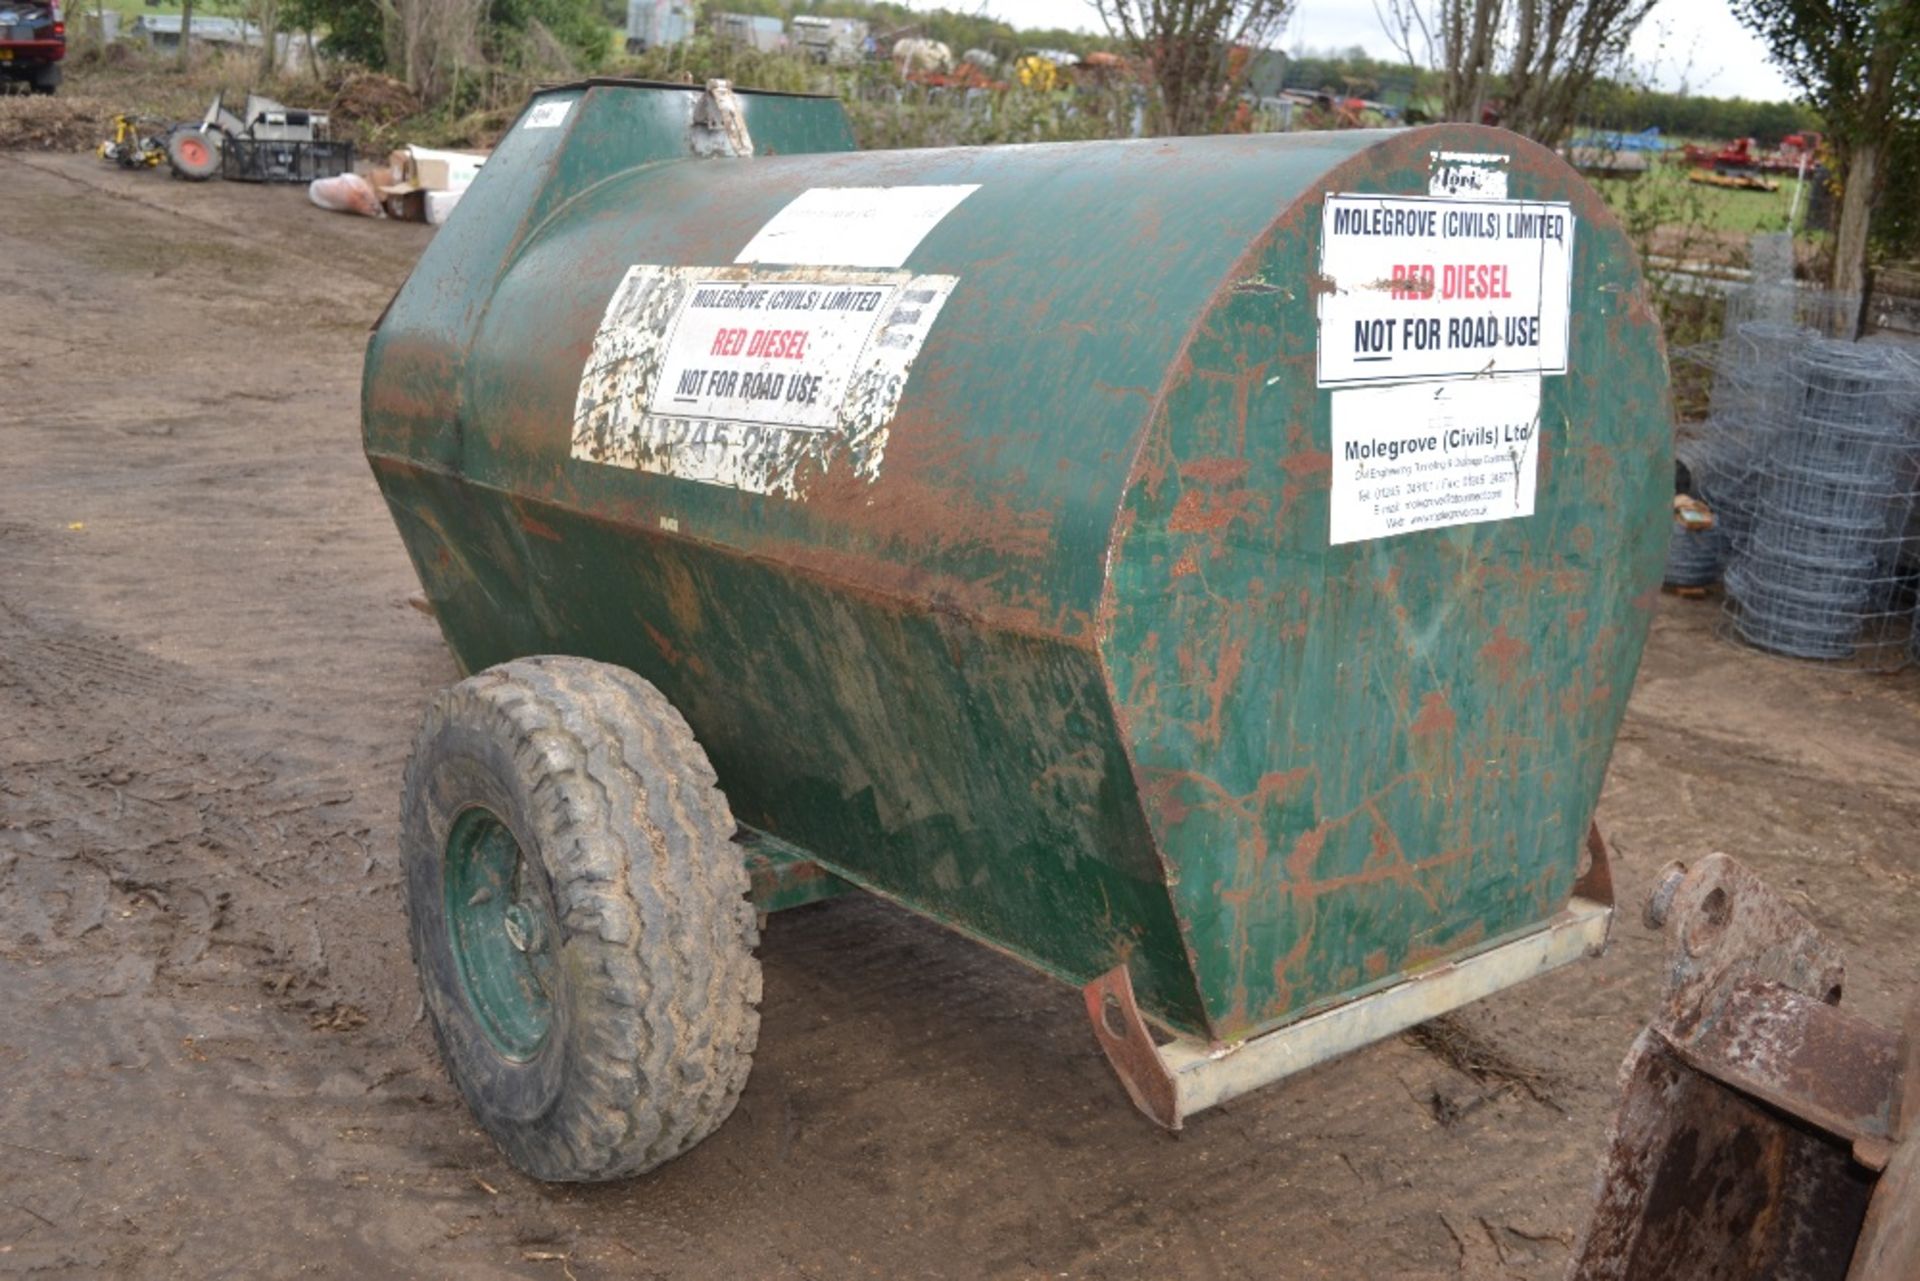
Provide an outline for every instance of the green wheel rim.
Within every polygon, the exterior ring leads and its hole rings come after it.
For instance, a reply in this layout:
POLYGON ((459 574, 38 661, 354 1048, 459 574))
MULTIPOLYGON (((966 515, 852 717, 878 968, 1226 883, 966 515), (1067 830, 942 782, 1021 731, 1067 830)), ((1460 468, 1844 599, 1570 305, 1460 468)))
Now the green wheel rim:
POLYGON ((461 813, 453 824, 446 843, 445 880, 450 943, 465 994, 489 1040, 503 1056, 520 1062, 532 1058, 545 1042, 551 1027, 556 930, 547 897, 509 827, 490 811, 476 806, 461 813))

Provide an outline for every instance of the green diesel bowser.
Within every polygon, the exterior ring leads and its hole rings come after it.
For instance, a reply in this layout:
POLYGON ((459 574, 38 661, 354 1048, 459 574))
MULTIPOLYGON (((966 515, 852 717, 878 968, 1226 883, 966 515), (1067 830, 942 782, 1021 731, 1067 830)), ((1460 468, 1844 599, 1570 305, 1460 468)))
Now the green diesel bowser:
POLYGON ((876 893, 1084 990, 1094 1033, 1138 1106, 1163 1124, 1605 946, 1612 901, 1604 845, 1590 823, 1645 637, 1666 541, 1671 416, 1663 344, 1627 239, 1592 190, 1557 156, 1513 134, 1470 126, 859 154, 835 100, 707 87, 593 81, 536 95, 379 322, 365 361, 365 449, 464 680, 432 703, 405 776, 403 847, 414 954, 450 1072, 487 1129, 522 1168, 543 1179, 603 1179, 651 1169, 720 1124, 743 1089, 758 1028, 757 915, 855 889, 876 893))

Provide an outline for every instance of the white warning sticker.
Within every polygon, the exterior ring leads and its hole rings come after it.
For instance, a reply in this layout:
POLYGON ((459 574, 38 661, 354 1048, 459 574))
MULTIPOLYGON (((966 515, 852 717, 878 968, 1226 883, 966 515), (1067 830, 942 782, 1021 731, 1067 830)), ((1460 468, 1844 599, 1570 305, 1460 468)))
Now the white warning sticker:
POLYGON ((1317 347, 1319 386, 1329 386, 1516 373, 1565 373, 1567 368, 1574 217, 1567 203, 1481 199, 1466 201, 1428 197, 1328 195, 1323 213, 1317 347))
POLYGON ((789 265, 900 267, 927 234, 965 198, 978 189, 977 184, 885 187, 838 187, 809 189, 791 201, 763 226, 736 258, 736 263, 767 263, 789 265))
POLYGON ((1338 545, 1434 528, 1530 516, 1534 510, 1539 451, 1541 380, 1538 374, 1335 390, 1331 395, 1332 465, 1329 542, 1338 545))
POLYGON ((906 273, 639 265, 631 267, 607 306, 581 379, 572 429, 573 458, 793 499, 804 499, 809 480, 843 467, 867 482, 879 476, 889 429, 906 387, 911 365, 958 278, 906 273))

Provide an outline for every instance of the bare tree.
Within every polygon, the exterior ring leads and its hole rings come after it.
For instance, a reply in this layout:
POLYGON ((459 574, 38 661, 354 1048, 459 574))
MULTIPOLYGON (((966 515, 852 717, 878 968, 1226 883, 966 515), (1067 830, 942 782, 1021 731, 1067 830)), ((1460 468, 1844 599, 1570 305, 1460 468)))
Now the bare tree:
POLYGON ((260 73, 263 79, 269 79, 277 73, 279 65, 280 0, 252 0, 247 9, 262 37, 260 73))
POLYGON ((1384 0, 1375 0, 1376 11, 1390 42, 1413 66, 1433 68, 1442 74, 1442 119, 1477 121, 1482 115, 1492 72, 1496 41, 1504 14, 1504 0, 1384 0))
POLYGON ((436 104, 447 99, 463 72, 479 63, 480 31, 486 5, 485 0, 376 0, 384 22, 387 63, 423 101, 436 104))
POLYGON ((1412 64, 1434 68, 1443 74, 1442 114, 1446 119, 1478 121, 1495 95, 1500 100, 1499 122, 1548 145, 1559 145, 1571 131, 1581 105, 1597 77, 1623 63, 1631 37, 1657 0, 1374 0, 1386 36, 1412 64))
POLYGON ((1089 0, 1110 32, 1126 42, 1134 56, 1150 66, 1156 91, 1148 123, 1157 134, 1180 135, 1217 131, 1225 122, 1251 69, 1253 53, 1271 46, 1284 27, 1296 0, 1089 0))

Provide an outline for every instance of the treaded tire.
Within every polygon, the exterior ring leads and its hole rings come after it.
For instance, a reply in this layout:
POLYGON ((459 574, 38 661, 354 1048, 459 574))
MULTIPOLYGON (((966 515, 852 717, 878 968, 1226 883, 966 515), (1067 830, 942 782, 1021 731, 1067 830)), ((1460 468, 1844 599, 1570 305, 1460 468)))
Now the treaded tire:
POLYGON ((222 162, 221 144, 216 134, 202 134, 196 127, 184 126, 173 130, 166 137, 164 147, 170 168, 177 177, 191 181, 205 181, 219 174, 222 162))
POLYGON ((652 685, 625 669, 575 658, 539 657, 494 666, 440 693, 428 710, 407 767, 402 812, 402 853, 412 948, 431 1021, 450 1075, 483 1127, 519 1169, 542 1181, 607 1181, 651 1170, 694 1146, 727 1119, 745 1086, 758 1033, 761 986, 756 924, 732 817, 707 758, 679 713, 652 685), (472 927, 447 889, 463 885, 449 840, 458 822, 475 811, 507 828, 518 847, 517 895, 544 899, 553 924, 545 1028, 537 1047, 521 1054, 504 1053, 454 940, 472 927))

